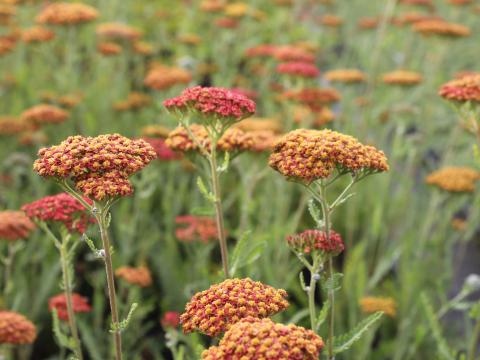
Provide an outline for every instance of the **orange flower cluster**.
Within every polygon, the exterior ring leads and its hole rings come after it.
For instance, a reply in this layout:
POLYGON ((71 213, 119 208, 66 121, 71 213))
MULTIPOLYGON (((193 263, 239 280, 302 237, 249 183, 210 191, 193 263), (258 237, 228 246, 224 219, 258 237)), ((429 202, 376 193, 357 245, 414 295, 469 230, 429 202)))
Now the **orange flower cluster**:
POLYGON ((28 129, 28 126, 23 120, 12 117, 0 117, 0 135, 11 135, 18 134, 28 129))
POLYGON ((101 54, 105 56, 115 56, 121 53, 122 53, 123 50, 121 46, 113 42, 102 42, 97 44, 97 51, 101 54))
POLYGON ((4 211, 0 211, 0 238, 9 241, 14 241, 27 238, 31 232, 35 227, 34 223, 27 217, 23 211, 15 211, 8 210, 4 211))
MULTIPOLYGON (((165 144, 173 150, 183 152, 200 151, 198 144, 199 144, 209 151, 211 143, 207 130, 204 126, 196 124, 191 124, 189 129, 197 141, 191 139, 186 129, 182 126, 178 127, 170 133, 165 144)), ((253 141, 249 135, 238 128, 231 128, 226 130, 223 136, 219 140, 217 144, 217 150, 224 152, 239 152, 249 150, 253 144, 253 141)))
POLYGON ((0 313, 0 344, 11 344, 13 345, 30 344, 34 342, 37 335, 35 325, 24 316, 15 312, 2 310, 0 313))
POLYGON ((366 75, 359 70, 355 69, 338 69, 329 71, 324 74, 324 78, 331 82, 350 83, 355 83, 364 82, 366 79, 366 75))
POLYGON ((175 219, 175 223, 178 225, 186 225, 177 228, 175 232, 176 238, 181 241, 188 242, 192 242, 198 240, 204 243, 208 243, 209 241, 217 239, 218 235, 215 219, 205 216, 200 216, 186 215, 184 216, 177 216, 175 219))
POLYGON ((141 130, 141 134, 148 137, 156 137, 167 138, 171 131, 171 129, 169 129, 160 125, 150 125, 143 127, 141 130))
POLYGON ((220 342, 218 346, 211 347, 202 353, 202 360, 277 360, 295 359, 302 360, 315 360, 319 358, 320 352, 324 346, 323 340, 311 330, 291 324, 287 325, 276 323, 269 319, 260 319, 253 317, 249 317, 240 321, 234 325, 226 332, 224 337, 220 342))
POLYGON ((353 173, 365 171, 370 172, 379 172, 388 170, 387 160, 383 152, 378 150, 372 146, 363 145, 353 137, 329 130, 316 130, 298 129, 287 134, 276 143, 269 160, 269 165, 286 177, 309 183, 318 179, 329 177, 336 168, 353 173))
POLYGON ((179 84, 188 84, 192 79, 190 72, 181 68, 177 67, 172 67, 161 65, 156 65, 148 72, 144 80, 144 84, 148 87, 155 90, 165 90, 179 84))
POLYGON ((278 138, 278 137, 274 132, 267 130, 259 130, 257 131, 250 131, 246 133, 250 139, 252 143, 248 151, 258 152, 271 151, 278 138))
POLYGON ((0 36, 0 56, 10 53, 16 46, 16 40, 4 36, 0 36))
POLYGON ((388 316, 395 318, 397 311, 397 305, 394 299, 389 297, 385 298, 381 297, 363 297, 359 302, 362 312, 367 314, 374 313, 380 311, 384 312, 388 316))
POLYGON ((113 104, 113 109, 117 111, 133 111, 142 109, 142 108, 150 106, 152 102, 152 98, 148 95, 143 93, 136 92, 132 92, 128 94, 128 95, 126 100, 120 101, 113 104))
POLYGON ((480 102, 480 74, 475 74, 469 75, 450 81, 440 87, 439 95, 449 100, 461 102, 465 102, 469 101, 480 102))
POLYGON ((235 127, 246 132, 263 131, 269 131, 278 134, 282 132, 282 126, 281 122, 276 119, 272 118, 267 118, 254 117, 243 120, 235 125, 235 127))
POLYGON ((454 23, 450 23, 442 20, 431 19, 433 20, 426 20, 417 22, 413 26, 414 31, 418 32, 424 35, 436 35, 448 37, 466 37, 471 34, 471 30, 467 27, 463 25, 454 23))
POLYGON ((358 27, 361 29, 368 30, 377 28, 377 27, 379 24, 381 19, 377 17, 363 17, 359 19, 358 23, 358 27))
POLYGON ((210 13, 215 13, 220 12, 224 9, 225 5, 225 1, 221 0, 203 0, 200 4, 200 10, 210 13))
POLYGON ((324 106, 324 105, 333 103, 339 101, 341 97, 338 91, 334 89, 330 88, 302 88, 304 89, 287 91, 282 94, 283 98, 292 100, 297 101, 312 108, 319 108, 324 106))
POLYGON ((141 31, 128 25, 121 23, 105 23, 99 24, 96 28, 96 35, 104 39, 113 40, 125 40, 129 41, 138 40, 142 35, 141 31))
POLYGON ((246 317, 262 318, 271 316, 287 308, 289 304, 286 299, 287 295, 286 291, 281 289, 276 289, 270 286, 245 278, 247 279, 228 279, 221 283, 213 285, 207 290, 195 294, 188 304, 187 303, 185 312, 181 315, 181 321, 185 334, 196 330, 213 337, 217 336, 223 332, 227 331, 231 326, 246 317))
POLYGON ((319 20, 320 24, 325 26, 335 28, 340 26, 343 24, 343 20, 341 17, 331 14, 324 14, 319 20))
POLYGON ((432 173, 426 177, 426 183, 430 185, 434 185, 444 190, 452 192, 473 192, 475 189, 475 182, 480 179, 480 172, 468 167, 445 167, 432 173))
POLYGON ((97 10, 93 7, 79 2, 75 3, 59 2, 52 3, 47 6, 37 15, 36 19, 37 23, 55 25, 76 25, 93 21, 98 18, 99 15, 97 10))
POLYGON ((94 137, 71 136, 58 145, 42 149, 38 152, 39 157, 34 164, 34 170, 44 177, 65 178, 71 178, 74 182, 76 187, 86 195, 97 200, 102 200, 107 197, 124 196, 134 192, 128 177, 144 168, 149 162, 156 158, 156 153, 150 145, 141 139, 132 140, 117 134, 108 134, 94 137))
POLYGON ((452 5, 461 6, 469 5, 473 3, 473 0, 447 0, 448 3, 452 5))
POLYGON ((415 85, 422 81, 422 75, 418 73, 413 71, 401 70, 397 70, 384 74, 382 78, 383 82, 387 84, 406 86, 415 85))
POLYGON ((335 119, 335 114, 326 106, 320 106, 312 107, 299 105, 293 108, 293 116, 295 123, 300 124, 310 124, 316 127, 321 127, 331 122, 335 119))
MULTIPOLYGON (((52 311, 56 309, 59 320, 68 321, 69 319, 67 308, 67 300, 65 295, 66 294, 62 293, 50 298, 48 302, 49 304, 49 310, 52 311)), ((76 293, 72 293, 72 305, 74 313, 87 313, 91 311, 91 307, 88 302, 88 299, 76 293)))
POLYGON ((272 54, 274 58, 280 61, 287 62, 294 62, 313 63, 315 60, 315 56, 311 52, 304 49, 298 46, 287 45, 285 46, 279 46, 275 48, 272 54))
POLYGON ((52 31, 46 28, 38 26, 36 26, 28 29, 22 30, 21 37, 24 42, 28 43, 32 43, 47 42, 55 38, 55 33, 52 31))
POLYGON ((45 104, 41 104, 32 107, 24 111, 21 116, 24 120, 34 125, 56 124, 61 123, 69 118, 69 113, 62 109, 52 105, 45 104))
POLYGON ((119 268, 115 271, 115 275, 120 278, 127 282, 127 283, 132 285, 136 285, 143 288, 151 286, 152 282, 152 279, 150 271, 147 267, 143 266, 139 267, 128 267, 124 266, 119 268))

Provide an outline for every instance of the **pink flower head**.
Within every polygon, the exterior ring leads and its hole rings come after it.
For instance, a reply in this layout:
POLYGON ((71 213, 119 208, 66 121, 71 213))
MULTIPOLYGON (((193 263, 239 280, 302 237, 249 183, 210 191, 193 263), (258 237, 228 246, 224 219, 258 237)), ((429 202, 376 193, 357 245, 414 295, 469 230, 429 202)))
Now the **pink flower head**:
POLYGON ((163 161, 178 160, 180 157, 177 153, 172 150, 165 144, 165 140, 161 138, 153 138, 143 137, 143 140, 150 144, 155 151, 157 155, 158 160, 163 161))
POLYGON ((180 313, 173 311, 169 311, 165 313, 160 321, 163 328, 176 328, 179 326, 180 322, 180 313))
POLYGON ((277 46, 270 44, 260 44, 262 45, 255 46, 247 49, 245 53, 247 57, 253 58, 254 57, 269 57, 274 56, 277 50, 277 46))
POLYGON ((286 62, 284 63, 278 64, 276 69, 278 73, 309 78, 313 78, 317 77, 320 73, 317 67, 313 64, 306 62, 286 62))
POLYGON ((301 233, 288 236, 287 241, 288 245, 297 252, 302 252, 308 254, 318 250, 330 254, 337 255, 344 250, 344 245, 341 236, 336 232, 330 229, 329 240, 324 231, 316 230, 306 230, 301 233))
MULTIPOLYGON (((63 223, 70 232, 77 231, 80 233, 84 233, 89 224, 93 222, 93 219, 88 216, 83 205, 77 200, 67 193, 62 193, 52 196, 47 196, 31 203, 24 205, 22 209, 28 217, 34 220, 39 220, 45 222, 56 222, 63 223)), ((91 201, 85 198, 85 201, 89 202, 91 201)))
POLYGON ((175 234, 178 240, 186 242, 190 242, 198 240, 202 241, 204 243, 217 238, 217 231, 216 224, 214 219, 206 216, 200 216, 187 215, 183 216, 177 216, 175 220, 176 224, 183 225, 187 226, 178 227, 175 234))
MULTIPOLYGON (((57 314, 59 319, 64 321, 68 321, 67 303, 66 299, 65 294, 62 293, 53 297, 49 299, 49 310, 51 311, 56 308, 57 314)), ((87 298, 84 297, 76 293, 72 293, 72 301, 73 309, 74 313, 79 313, 81 312, 86 313, 91 311, 91 307, 88 302, 87 298)))
POLYGON ((163 101, 165 106, 169 111, 179 111, 183 113, 191 111, 197 114, 207 117, 213 117, 222 119, 239 121, 254 114, 256 110, 255 102, 245 96, 225 88, 195 86, 195 87, 185 89, 180 96, 163 101))

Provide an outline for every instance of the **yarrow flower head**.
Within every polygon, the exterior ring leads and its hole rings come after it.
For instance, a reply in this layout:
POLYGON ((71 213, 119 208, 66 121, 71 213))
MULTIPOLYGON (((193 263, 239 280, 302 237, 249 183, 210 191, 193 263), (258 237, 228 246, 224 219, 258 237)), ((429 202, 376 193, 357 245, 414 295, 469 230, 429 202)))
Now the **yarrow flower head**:
MULTIPOLYGON (((77 231, 81 234, 85 232, 89 224, 95 221, 87 215, 85 207, 76 199, 66 193, 62 193, 52 196, 47 196, 41 199, 25 205, 22 208, 29 218, 45 222, 63 223, 70 232, 77 231)), ((90 202, 86 198, 85 201, 90 202)))
POLYGON ((175 232, 176 238, 181 241, 187 242, 191 242, 199 240, 204 243, 218 239, 218 234, 215 219, 205 216, 200 216, 187 215, 183 216, 177 216, 175 219, 175 224, 184 226, 178 226, 175 232))
POLYGON ((152 279, 150 271, 147 267, 143 266, 139 267, 128 267, 124 266, 119 268, 115 271, 115 275, 131 285, 135 285, 143 288, 151 286, 152 282, 152 279))
POLYGON ((333 103, 339 101, 341 97, 340 93, 336 90, 332 88, 304 88, 300 90, 293 90, 287 91, 281 96, 286 99, 290 99, 298 102, 311 108, 316 108, 323 107, 324 105, 333 103))
POLYGON ((444 190, 452 192, 473 192, 475 189, 476 181, 480 180, 480 172, 479 172, 472 168, 466 167, 445 167, 430 174, 426 177, 426 183, 430 185, 434 185, 444 190))
POLYGON ((281 63, 277 65, 276 71, 281 74, 283 74, 308 78, 313 78, 317 77, 320 73, 317 67, 313 64, 306 62, 287 62, 285 63, 281 63))
POLYGON ((295 252, 309 254, 313 252, 320 251, 326 254, 337 255, 344 250, 344 244, 340 234, 330 229, 329 238, 327 240, 326 232, 319 230, 306 230, 300 233, 288 236, 286 240, 288 244, 295 252))
POLYGON ((253 317, 248 317, 234 324, 225 334, 218 346, 211 347, 202 353, 202 360, 222 360, 226 359, 235 360, 283 360, 287 359, 294 360, 315 360, 319 358, 321 350, 324 346, 323 339, 310 330, 291 324, 287 325, 276 323, 269 319, 260 319, 253 317))
POLYGON ((353 137, 329 130, 316 130, 298 129, 288 133, 276 143, 268 164, 287 178, 308 183, 320 179, 327 178, 337 169, 342 172, 349 172, 353 174, 360 172, 370 173, 387 171, 389 167, 384 153, 371 146, 363 145, 353 137))
POLYGON ((223 88, 194 86, 194 87, 185 89, 180 96, 164 101, 164 106, 170 111, 179 112, 183 114, 191 112, 195 115, 199 115, 203 117, 210 118, 214 117, 222 120, 231 121, 238 121, 248 117, 254 114, 256 110, 256 106, 254 101, 236 92, 223 88))
POLYGON ((58 3, 53 3, 45 7, 36 19, 37 23, 53 25, 76 25, 86 23, 95 20, 98 16, 98 11, 92 6, 80 3, 56 2, 58 3))
POLYGON ((21 133, 29 129, 29 127, 27 123, 21 119, 18 119, 14 117, 7 116, 3 116, 1 117, 0 118, 0 135, 13 135, 21 133))
POLYGON ((410 86, 418 84, 422 81, 422 75, 418 73, 413 71, 401 70, 395 70, 397 71, 390 72, 383 75, 382 79, 385 84, 397 85, 404 86, 410 86))
POLYGON ((454 38, 457 37, 466 37, 471 35, 471 30, 467 27, 463 25, 454 23, 450 23, 444 20, 431 19, 433 20, 426 20, 418 22, 413 25, 413 30, 424 35, 435 35, 454 38))
POLYGON ((94 137, 71 136, 58 145, 42 149, 38 152, 39 157, 34 164, 34 170, 43 177, 52 177, 58 180, 70 179, 74 182, 76 187, 86 195, 97 200, 102 200, 107 197, 124 196, 130 194, 133 190, 128 177, 144 168, 151 161, 156 158, 156 153, 150 145, 141 139, 131 140, 116 133, 94 137))
POLYGON ((41 104, 32 107, 24 111, 21 116, 25 121, 29 122, 34 125, 55 124, 61 123, 69 118, 69 113, 62 109, 52 105, 45 104, 41 104))
POLYGON ((57 3, 52 3, 47 6, 40 12, 36 18, 37 23, 53 25, 76 25, 93 21, 99 16, 98 11, 90 5, 79 3, 55 2, 57 3))
POLYGON ((174 311, 169 311, 165 313, 164 314, 160 321, 161 324, 164 329, 169 328, 177 328, 180 324, 180 315, 178 312, 174 311))
POLYGON ((96 35, 104 39, 115 40, 124 40, 131 41, 139 39, 142 35, 141 31, 126 24, 120 23, 105 23, 99 24, 96 28, 96 35))
POLYGON ((480 102, 480 74, 474 74, 461 77, 461 78, 450 81, 440 87, 439 95, 444 98, 448 100, 459 102, 480 102))
POLYGON ((0 211, 0 239, 10 241, 14 241, 27 238, 35 227, 34 223, 27 217, 23 211, 15 211, 7 210, 5 211, 0 211))
POLYGON ((46 28, 38 26, 37 26, 22 30, 21 37, 24 42, 29 43, 36 43, 47 42, 55 38, 55 33, 52 31, 46 28))
POLYGON ((374 313, 380 311, 384 312, 388 316, 395 318, 397 311, 397 305, 394 299, 389 297, 362 297, 359 302, 362 312, 367 314, 374 313))
POLYGON ((166 90, 176 85, 181 84, 188 84, 192 80, 192 76, 190 72, 182 68, 176 67, 171 67, 163 65, 154 65, 149 71, 146 76, 144 80, 144 85, 154 90, 166 90))
POLYGON ((22 315, 12 311, 0 310, 0 344, 11 344, 13 345, 30 344, 34 342, 37 336, 36 328, 34 324, 22 315))
POLYGON ((358 83, 366 81, 366 75, 359 70, 355 69, 337 69, 329 71, 324 74, 324 78, 331 82, 350 83, 358 83))
POLYGON ((161 161, 165 161, 178 160, 180 157, 178 153, 176 153, 171 149, 167 146, 165 141, 163 138, 143 137, 142 139, 151 145, 152 147, 155 151, 157 155, 157 159, 161 161))
POLYGON ((187 303, 185 312, 181 315, 181 321, 185 334, 196 330, 213 337, 217 336, 223 332, 227 331, 232 325, 244 318, 251 316, 257 318, 262 318, 271 316, 286 309, 289 305, 286 299, 287 295, 286 291, 281 289, 277 289, 252 280, 248 278, 244 279, 228 279, 221 283, 212 286, 206 290, 195 294, 188 304, 187 303))
MULTIPOLYGON (((200 151, 199 144, 210 152, 211 142, 208 132, 204 126, 196 124, 193 124, 189 126, 190 133, 191 132, 196 140, 191 139, 188 131, 182 126, 179 127, 171 132, 166 140, 166 145, 170 148, 175 151, 185 152, 200 151)), ((253 140, 246 133, 239 129, 235 128, 231 128, 226 130, 222 137, 217 141, 217 151, 230 152, 239 152, 248 150, 253 144, 253 140)))
MULTIPOLYGON (((67 308, 67 300, 65 295, 66 294, 62 293, 50 298, 48 302, 50 311, 56 310, 59 319, 64 321, 68 321, 69 319, 67 308)), ((91 311, 91 307, 88 302, 88 299, 76 293, 72 293, 72 304, 74 313, 87 313, 91 311)))

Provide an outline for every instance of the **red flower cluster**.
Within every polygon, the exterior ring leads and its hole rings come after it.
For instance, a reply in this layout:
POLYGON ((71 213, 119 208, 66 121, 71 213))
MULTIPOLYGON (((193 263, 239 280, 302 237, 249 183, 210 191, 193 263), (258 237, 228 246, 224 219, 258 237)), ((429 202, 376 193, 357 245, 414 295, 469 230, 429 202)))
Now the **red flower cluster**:
POLYGON ((256 109, 255 102, 248 98, 236 92, 223 88, 194 86, 194 87, 185 89, 180 96, 164 101, 165 107, 170 111, 176 111, 185 112, 192 111, 207 116, 215 116, 237 121, 250 116, 255 113, 256 109))
MULTIPOLYGON (((86 214, 84 206, 77 200, 67 193, 62 193, 52 196, 47 196, 41 199, 23 206, 22 209, 30 219, 39 220, 45 222, 59 222, 64 224, 70 232, 77 231, 80 233, 84 233, 89 223, 95 221, 86 214)), ((88 202, 90 200, 84 199, 88 202)))
MULTIPOLYGON (((59 319, 64 321, 68 321, 67 302, 66 297, 64 293, 62 293, 50 298, 49 301, 49 310, 51 311, 56 308, 57 314, 59 319)), ((91 311, 91 307, 88 302, 88 299, 76 293, 72 293, 72 304, 74 313, 87 313, 91 311)))
POLYGON ((176 328, 179 326, 180 322, 180 314, 174 311, 170 311, 165 313, 160 321, 161 324, 163 328, 176 328))
POLYGON ((187 226, 178 227, 175 232, 177 239, 186 242, 192 242, 198 240, 202 241, 204 243, 217 239, 218 235, 215 220, 209 217, 205 216, 198 216, 187 215, 183 216, 177 216, 175 220, 176 224, 183 225, 187 226))
POLYGON ((181 321, 185 334, 197 330, 214 337, 227 330, 232 325, 244 318, 252 316, 258 318, 268 317, 282 311, 288 307, 287 294, 285 290, 275 288, 247 278, 245 279, 229 279, 219 284, 212 285, 209 289, 195 294, 186 307, 185 313, 181 314, 181 321))
POLYGON ((337 255, 344 250, 344 244, 340 234, 330 229, 329 238, 328 240, 325 231, 315 230, 306 230, 300 233, 288 236, 286 240, 289 246, 297 252, 302 252, 308 254, 317 250, 330 254, 337 255))
POLYGON ((260 319, 252 317, 248 317, 235 324, 226 332, 224 337, 220 342, 218 346, 213 346, 202 353, 202 360, 286 360, 315 360, 319 358, 321 350, 324 346, 323 340, 311 330, 291 324, 287 325, 275 323, 269 319, 260 319))
POLYGON ((480 102, 480 74, 473 74, 456 79, 448 82, 441 87, 439 91, 439 95, 448 100, 456 101, 461 102, 465 102, 469 101, 480 102))
POLYGON ((177 160, 180 156, 172 150, 167 146, 164 139, 160 138, 155 138, 143 137, 142 139, 152 146, 152 147, 155 151, 159 160, 164 161, 177 160))
POLYGON ((156 158, 156 153, 150 145, 141 139, 132 140, 117 134, 110 134, 94 137, 71 136, 58 145, 42 149, 38 152, 39 157, 34 164, 34 170, 42 176, 60 178, 71 178, 75 183, 76 187, 86 195, 98 200, 102 200, 106 197, 124 196, 130 194, 133 190, 128 178, 129 176, 145 167, 150 161, 156 158))
POLYGON ((22 315, 15 312, 2 310, 0 313, 0 344, 13 344, 11 345, 29 344, 33 343, 37 336, 35 325, 22 315))
POLYGON ((309 78, 313 78, 317 77, 320 73, 318 69, 314 64, 306 62, 287 62, 278 64, 276 69, 278 73, 309 78))

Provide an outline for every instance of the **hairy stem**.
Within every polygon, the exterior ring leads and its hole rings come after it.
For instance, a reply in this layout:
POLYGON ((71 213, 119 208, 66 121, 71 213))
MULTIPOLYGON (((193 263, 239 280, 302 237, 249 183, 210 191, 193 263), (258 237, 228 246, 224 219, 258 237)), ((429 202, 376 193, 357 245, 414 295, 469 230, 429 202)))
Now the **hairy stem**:
POLYGON ((214 202, 216 214, 216 222, 220 246, 221 252, 222 264, 225 277, 229 279, 228 256, 228 251, 225 232, 224 223, 222 204, 221 199, 221 191, 219 182, 219 178, 217 164, 216 141, 212 141, 211 152, 210 156, 208 158, 210 166, 212 182, 212 188, 215 199, 214 202))
POLYGON ((477 320, 477 322, 473 331, 473 333, 470 341, 468 355, 468 360, 475 360, 476 351, 477 349, 478 343, 480 339, 480 320, 477 320))
POLYGON ((308 290, 308 296, 309 310, 311 326, 312 331, 316 332, 316 318, 315 297, 316 285, 317 281, 316 277, 318 269, 318 263, 317 259, 315 259, 312 267, 310 269, 309 267, 310 273, 310 282, 308 290))
POLYGON ((74 352, 76 357, 80 360, 83 360, 83 355, 82 351, 76 323, 75 315, 73 307, 72 292, 70 274, 68 262, 68 256, 67 241, 63 239, 60 249, 60 255, 63 277, 64 292, 66 300, 69 327, 75 344, 75 348, 74 352))
POLYGON ((111 314, 114 331, 115 355, 115 360, 122 360, 122 348, 120 331, 118 328, 119 320, 115 288, 114 276, 111 253, 111 248, 107 225, 108 208, 99 209, 99 212, 96 217, 99 225, 101 237, 105 254, 104 259, 107 278, 107 283, 111 314))
POLYGON ((5 269, 4 276, 4 283, 3 296, 5 302, 7 298, 10 291, 11 285, 11 275, 12 271, 13 259, 15 254, 14 247, 13 243, 9 243, 8 246, 7 255, 5 259, 4 260, 5 269))

